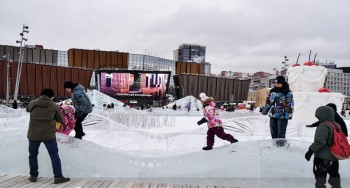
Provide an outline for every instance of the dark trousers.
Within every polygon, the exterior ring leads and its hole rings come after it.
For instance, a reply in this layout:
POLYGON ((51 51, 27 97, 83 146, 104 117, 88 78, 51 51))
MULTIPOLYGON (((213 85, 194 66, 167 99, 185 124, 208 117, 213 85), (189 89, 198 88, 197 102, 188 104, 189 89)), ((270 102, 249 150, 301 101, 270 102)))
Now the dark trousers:
POLYGON ((270 129, 271 135, 273 139, 276 138, 287 138, 285 137, 286 133, 286 129, 288 124, 288 119, 282 119, 272 118, 271 116, 270 121, 270 129))
POLYGON ((234 137, 232 135, 225 133, 223 127, 219 126, 221 127, 217 127, 209 128, 207 132, 207 146, 212 147, 214 144, 215 139, 215 135, 224 140, 230 141, 231 143, 234 139, 234 137))
POLYGON ((74 129, 75 131, 75 138, 77 138, 82 139, 82 138, 85 134, 83 130, 82 123, 88 114, 89 113, 83 113, 80 117, 76 117, 76 121, 74 129))
POLYGON ((42 141, 44 143, 50 156, 54 175, 54 177, 62 177, 61 162, 58 153, 58 149, 56 140, 54 139, 55 140, 37 141, 29 140, 29 157, 30 175, 33 177, 38 177, 39 172, 38 171, 38 162, 37 158, 39 151, 39 147, 42 141))
POLYGON ((332 187, 333 188, 340 188, 341 180, 340 181, 339 166, 339 162, 337 161, 331 161, 315 157, 314 160, 313 171, 315 178, 316 181, 315 186, 317 188, 326 188, 325 183, 326 183, 327 173, 330 176, 328 182, 332 187))

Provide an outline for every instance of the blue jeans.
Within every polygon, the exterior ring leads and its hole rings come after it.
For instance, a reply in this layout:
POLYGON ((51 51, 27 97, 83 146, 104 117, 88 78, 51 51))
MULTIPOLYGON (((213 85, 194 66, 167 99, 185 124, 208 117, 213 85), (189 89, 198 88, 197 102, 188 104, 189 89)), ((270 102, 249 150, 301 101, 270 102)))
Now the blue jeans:
POLYGON ((52 140, 39 141, 29 140, 29 157, 30 175, 33 177, 38 177, 39 172, 38 171, 38 162, 37 158, 39 151, 39 147, 42 141, 44 143, 50 156, 54 175, 54 177, 62 177, 61 161, 60 160, 58 153, 58 149, 56 139, 52 140))
POLYGON ((287 125, 288 125, 288 119, 280 119, 272 118, 271 116, 270 121, 270 129, 271 135, 273 139, 276 138, 285 138, 287 125))

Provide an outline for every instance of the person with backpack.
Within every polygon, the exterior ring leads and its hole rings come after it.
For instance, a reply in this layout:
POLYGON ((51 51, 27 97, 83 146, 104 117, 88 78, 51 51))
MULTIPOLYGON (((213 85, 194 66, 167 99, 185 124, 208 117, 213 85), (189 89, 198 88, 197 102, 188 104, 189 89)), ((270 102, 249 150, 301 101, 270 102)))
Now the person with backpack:
POLYGON ((215 139, 215 135, 224 140, 226 140, 232 143, 238 142, 239 141, 232 136, 232 135, 225 133, 223 128, 222 125, 222 121, 218 114, 218 112, 215 108, 215 106, 214 99, 211 97, 207 97, 205 93, 202 93, 198 96, 202 99, 201 100, 203 107, 203 112, 204 116, 201 120, 196 123, 200 125, 206 122, 207 122, 208 127, 207 136, 207 146, 202 148, 204 150, 209 150, 213 149, 213 147, 215 139))
MULTIPOLYGON (((348 132, 346 124, 343 119, 337 112, 337 106, 333 103, 329 103, 325 106, 327 106, 331 107, 334 111, 335 116, 334 118, 335 122, 337 122, 341 127, 342 132, 348 137, 348 132)), ((310 125, 306 125, 306 127, 316 127, 321 123, 318 121, 310 125)))
MULTIPOLYGON (((283 76, 277 76, 275 80, 275 88, 271 89, 267 97, 265 105, 261 114, 265 115, 269 114, 270 120, 270 130, 272 139, 280 138, 285 139, 286 137, 286 131, 289 119, 292 119, 294 104, 293 96, 292 92, 289 88, 289 84, 288 84, 283 76)), ((277 140, 276 145, 280 147, 285 145, 285 140, 277 140)))
POLYGON ((334 138, 334 130, 330 124, 337 128, 337 130, 341 132, 340 127, 334 120, 334 111, 331 107, 327 106, 322 106, 317 109, 315 115, 319 120, 320 123, 316 130, 314 138, 314 142, 310 145, 309 149, 304 156, 308 162, 314 153, 313 171, 316 181, 315 186, 316 188, 327 187, 325 186, 327 174, 330 176, 328 182, 333 188, 341 188, 340 183, 339 164, 338 160, 331 152, 330 146, 335 145, 334 138))
POLYGON ((72 82, 73 81, 67 81, 64 83, 64 87, 68 93, 71 93, 71 97, 73 105, 74 105, 76 120, 74 129, 75 131, 75 138, 82 139, 82 138, 85 134, 83 130, 82 123, 88 114, 92 112, 92 105, 90 100, 86 93, 85 89, 81 84, 72 82))

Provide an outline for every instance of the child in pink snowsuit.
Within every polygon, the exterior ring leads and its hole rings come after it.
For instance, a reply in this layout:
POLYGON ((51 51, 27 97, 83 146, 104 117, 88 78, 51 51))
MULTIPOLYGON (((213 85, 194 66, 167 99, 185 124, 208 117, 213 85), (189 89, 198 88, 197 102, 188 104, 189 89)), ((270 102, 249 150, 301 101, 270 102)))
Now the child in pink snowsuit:
POLYGON ((68 106, 60 106, 59 108, 61 113, 63 117, 63 124, 62 124, 58 126, 56 131, 59 133, 67 135, 69 135, 72 130, 73 130, 75 125, 76 119, 74 115, 74 109, 72 106, 66 105, 68 106))
POLYGON ((222 125, 222 121, 218 114, 217 110, 215 109, 215 105, 214 100, 212 97, 208 97, 203 93, 200 94, 201 101, 203 105, 203 109, 204 117, 199 121, 196 123, 199 125, 203 123, 207 122, 208 127, 207 136, 207 146, 202 148, 204 150, 211 150, 213 147, 215 139, 215 135, 224 140, 226 140, 232 143, 238 142, 239 141, 232 136, 232 135, 225 133, 223 128, 222 125))

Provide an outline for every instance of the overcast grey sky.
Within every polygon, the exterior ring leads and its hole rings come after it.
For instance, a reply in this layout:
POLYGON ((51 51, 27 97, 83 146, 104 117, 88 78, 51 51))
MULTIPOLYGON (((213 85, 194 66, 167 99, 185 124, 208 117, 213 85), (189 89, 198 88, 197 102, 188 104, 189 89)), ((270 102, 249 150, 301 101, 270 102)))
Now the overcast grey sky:
POLYGON ((260 70, 271 72, 274 67, 281 68, 284 55, 288 55, 291 65, 295 63, 298 54, 302 53, 298 62, 304 62, 308 60, 309 50, 313 51, 312 60, 314 53, 318 53, 317 59, 324 62, 328 60, 334 61, 338 66, 350 66, 350 0, 344 0, 58 0, 0 0, 0 44, 7 45, 16 45, 23 24, 29 25, 28 44, 40 44, 49 49, 66 50, 73 48, 109 50, 116 50, 132 53, 149 53, 153 55, 169 59, 173 58, 173 50, 183 43, 191 43, 205 45, 207 50, 206 61, 212 63, 212 72, 219 73, 223 70, 239 71, 252 73, 260 70))

